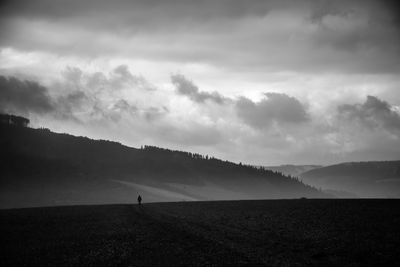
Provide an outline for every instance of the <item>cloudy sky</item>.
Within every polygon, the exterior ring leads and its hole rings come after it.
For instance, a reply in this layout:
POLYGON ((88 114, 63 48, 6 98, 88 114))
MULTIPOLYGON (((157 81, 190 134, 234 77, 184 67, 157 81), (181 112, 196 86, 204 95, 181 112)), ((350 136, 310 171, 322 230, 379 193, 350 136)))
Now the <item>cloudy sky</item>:
POLYGON ((113 140, 136 147, 146 144, 202 153, 234 161, 260 165, 293 164, 329 164, 347 161, 380 160, 400 159, 400 13, 395 1, 253 0, 154 0, 132 1, 86 0, 72 1, 52 0, 0 1, 0 111, 30 117, 33 127, 47 127, 54 131, 87 136, 92 138, 113 140))

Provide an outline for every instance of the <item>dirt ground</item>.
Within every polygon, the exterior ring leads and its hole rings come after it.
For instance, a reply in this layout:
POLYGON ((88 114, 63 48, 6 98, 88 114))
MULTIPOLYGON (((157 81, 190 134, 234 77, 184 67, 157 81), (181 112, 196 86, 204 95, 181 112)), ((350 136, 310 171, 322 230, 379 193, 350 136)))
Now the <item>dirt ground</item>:
POLYGON ((400 200, 305 200, 233 201, 162 203, 145 204, 141 206, 130 205, 78 206, 0 210, 0 223, 1 243, 0 266, 74 266, 78 265, 113 266, 310 266, 396 266, 400 259, 400 200))

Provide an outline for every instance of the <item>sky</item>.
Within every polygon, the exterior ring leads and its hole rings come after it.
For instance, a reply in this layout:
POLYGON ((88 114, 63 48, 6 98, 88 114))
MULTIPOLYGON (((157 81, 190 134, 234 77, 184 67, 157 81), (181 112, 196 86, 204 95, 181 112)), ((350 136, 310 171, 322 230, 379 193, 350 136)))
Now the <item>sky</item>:
POLYGON ((85 0, 73 1, 51 0, 13 1, 0 2, 0 112, 25 116, 29 118, 33 127, 45 127, 55 131, 93 138, 117 141, 130 146, 152 145, 204 154, 232 161, 258 165, 301 164, 332 164, 349 161, 400 160, 400 11, 395 1, 361 0, 346 1, 310 0, 253 0, 115 0, 85 0))

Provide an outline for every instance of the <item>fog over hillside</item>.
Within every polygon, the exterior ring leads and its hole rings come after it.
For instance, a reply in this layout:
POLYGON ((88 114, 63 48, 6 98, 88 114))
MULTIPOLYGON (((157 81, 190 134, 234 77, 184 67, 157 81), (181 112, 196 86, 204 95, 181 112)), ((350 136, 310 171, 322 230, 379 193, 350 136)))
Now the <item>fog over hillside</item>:
POLYGON ((287 164, 289 165, 269 166, 264 166, 266 169, 278 172, 280 172, 285 175, 289 175, 294 177, 298 177, 301 174, 307 171, 318 168, 323 167, 322 165, 293 165, 287 164))
MULTIPOLYGON (((304 182, 319 188, 325 189, 336 190, 339 195, 342 190, 342 196, 352 197, 356 196, 361 197, 388 198, 400 198, 400 161, 374 161, 372 162, 351 162, 328 166, 308 171, 301 174, 300 179, 304 182)), ((336 193, 327 191, 329 193, 334 194, 336 193)))
POLYGON ((54 133, 47 129, 36 129, 15 125, 2 124, 0 128, 1 166, 1 182, 0 207, 18 207, 44 205, 88 204, 93 203, 133 203, 138 193, 142 194, 145 202, 164 201, 243 199, 291 198, 310 197, 327 197, 330 196, 302 183, 297 179, 288 177, 276 172, 243 164, 238 164, 194 153, 177 151, 150 146, 144 146, 140 149, 128 147, 119 143, 102 140, 93 140, 86 137, 76 137, 71 135, 54 133))

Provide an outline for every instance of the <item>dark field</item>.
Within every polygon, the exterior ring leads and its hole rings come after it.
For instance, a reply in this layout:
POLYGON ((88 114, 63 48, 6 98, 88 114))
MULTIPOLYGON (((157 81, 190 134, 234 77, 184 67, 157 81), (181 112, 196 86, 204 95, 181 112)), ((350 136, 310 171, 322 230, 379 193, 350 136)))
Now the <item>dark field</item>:
POLYGON ((197 265, 302 266, 396 266, 400 259, 400 201, 396 200, 267 200, 261 201, 191 202, 146 204, 140 207, 133 205, 80 206, 0 210, 1 247, 0 266, 27 265, 31 266, 78 265, 108 265, 157 266, 197 265))

